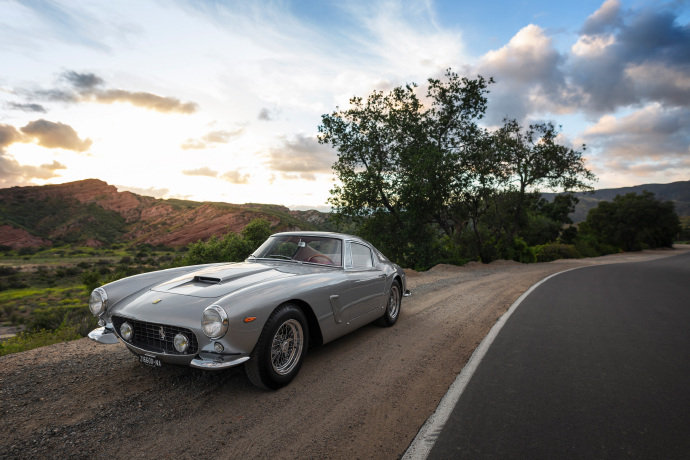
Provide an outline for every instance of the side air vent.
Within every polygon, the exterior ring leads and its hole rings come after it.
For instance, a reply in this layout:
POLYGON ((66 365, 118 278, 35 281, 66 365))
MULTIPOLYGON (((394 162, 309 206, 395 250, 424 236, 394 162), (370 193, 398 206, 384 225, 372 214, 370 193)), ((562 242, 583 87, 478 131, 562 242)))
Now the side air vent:
POLYGON ((210 284, 220 284, 221 280, 221 279, 216 277, 202 276, 198 276, 198 275, 194 277, 194 281, 197 282, 205 283, 210 284))

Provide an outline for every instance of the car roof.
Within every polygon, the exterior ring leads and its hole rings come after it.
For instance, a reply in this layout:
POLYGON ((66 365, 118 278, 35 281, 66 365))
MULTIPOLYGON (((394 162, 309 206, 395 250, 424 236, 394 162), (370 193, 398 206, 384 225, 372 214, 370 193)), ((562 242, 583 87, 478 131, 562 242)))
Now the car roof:
POLYGON ((334 232, 314 231, 290 231, 288 232, 284 232, 276 233, 270 236, 307 236, 326 237, 342 239, 347 240, 354 240, 370 244, 359 237, 352 235, 334 232))

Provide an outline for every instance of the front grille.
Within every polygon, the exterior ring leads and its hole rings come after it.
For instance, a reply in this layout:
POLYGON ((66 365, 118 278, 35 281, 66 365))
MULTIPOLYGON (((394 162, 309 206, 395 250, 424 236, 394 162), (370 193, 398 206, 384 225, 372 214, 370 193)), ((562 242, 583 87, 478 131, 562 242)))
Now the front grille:
POLYGON ((184 354, 196 354, 198 350, 198 343, 195 334, 189 329, 178 327, 129 319, 113 315, 112 320, 115 331, 120 337, 120 326, 126 321, 132 326, 134 333, 130 343, 142 349, 153 352, 182 355, 174 348, 174 338, 176 334, 181 333, 185 334, 189 341, 189 346, 187 350, 184 354), (160 333, 162 328, 163 334, 160 333))

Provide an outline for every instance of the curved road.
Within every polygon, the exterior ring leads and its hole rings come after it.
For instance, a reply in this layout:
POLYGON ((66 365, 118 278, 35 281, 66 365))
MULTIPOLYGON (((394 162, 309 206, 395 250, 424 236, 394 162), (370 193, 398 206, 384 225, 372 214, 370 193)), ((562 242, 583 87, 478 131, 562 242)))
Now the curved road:
POLYGON ((429 454, 429 458, 687 458, 690 453, 690 254, 686 254, 647 262, 587 267, 560 274, 540 285, 520 304, 497 336, 466 386, 429 454))

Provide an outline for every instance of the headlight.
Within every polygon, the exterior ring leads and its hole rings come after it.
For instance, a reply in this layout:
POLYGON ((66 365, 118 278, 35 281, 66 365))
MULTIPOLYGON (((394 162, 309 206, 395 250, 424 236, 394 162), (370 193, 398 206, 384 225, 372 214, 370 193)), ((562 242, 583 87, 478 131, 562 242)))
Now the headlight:
POLYGON ((211 339, 218 339, 226 334, 228 327, 228 318, 226 313, 219 305, 211 305, 204 310, 201 321, 201 326, 204 333, 211 339))
POLYGON ((94 316, 99 316, 105 312, 107 300, 107 295, 104 289, 99 287, 93 290, 90 297, 89 304, 89 308, 94 316))
POLYGON ((187 336, 181 333, 179 333, 175 335, 174 340, 174 346, 177 351, 181 353, 183 353, 187 350, 189 343, 187 336))
POLYGON ((133 336, 133 332, 134 332, 132 327, 128 322, 124 322, 120 327, 120 331, 121 337, 127 341, 131 341, 131 339, 133 336))

